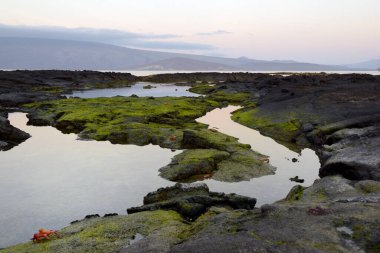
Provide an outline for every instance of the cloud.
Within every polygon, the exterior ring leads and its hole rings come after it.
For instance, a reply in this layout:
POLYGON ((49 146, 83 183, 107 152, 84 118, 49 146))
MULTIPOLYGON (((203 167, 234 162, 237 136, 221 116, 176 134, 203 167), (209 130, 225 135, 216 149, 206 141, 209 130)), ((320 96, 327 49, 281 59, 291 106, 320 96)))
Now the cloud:
POLYGON ((176 41, 169 41, 172 39, 176 39, 181 38, 181 35, 173 34, 136 33, 127 31, 111 29, 78 28, 70 28, 50 26, 19 26, 0 24, 0 37, 16 37, 37 38, 56 39, 67 40, 86 41, 111 44, 121 46, 132 46, 141 48, 162 49, 187 50, 212 50, 216 47, 206 44, 192 43, 176 41))
POLYGON ((213 50, 218 49, 212 45, 196 43, 181 42, 161 41, 136 41, 136 43, 132 42, 129 44, 133 46, 146 48, 153 49, 165 49, 172 50, 170 49, 177 50, 213 50))
POLYGON ((218 31, 207 32, 197 33, 197 35, 202 36, 209 36, 220 35, 231 34, 233 33, 228 31, 222 30, 216 30, 218 31))
POLYGON ((109 29, 78 28, 70 28, 50 26, 17 26, 0 24, 0 33, 2 37, 35 37, 40 38, 63 39, 81 40, 103 42, 118 40, 143 38, 150 39, 161 39, 176 38, 180 37, 179 35, 169 34, 142 34, 119 30, 109 29))

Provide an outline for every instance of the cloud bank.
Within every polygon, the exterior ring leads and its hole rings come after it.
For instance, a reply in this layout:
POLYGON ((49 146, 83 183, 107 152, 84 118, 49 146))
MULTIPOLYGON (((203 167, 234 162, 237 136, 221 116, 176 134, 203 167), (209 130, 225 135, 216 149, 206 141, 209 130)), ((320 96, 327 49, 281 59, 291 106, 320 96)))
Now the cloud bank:
POLYGON ((225 30, 216 30, 218 31, 206 32, 197 33, 197 35, 202 36, 207 36, 222 35, 231 34, 233 33, 225 30))
POLYGON ((142 33, 136 33, 127 31, 110 29, 77 28, 70 28, 50 26, 19 26, 0 24, 0 37, 38 38, 67 40, 84 41, 103 43, 111 44, 121 46, 128 46, 146 49, 184 50, 213 50, 217 48, 208 44, 184 42, 173 40, 181 38, 181 35, 175 34, 164 34, 142 33))

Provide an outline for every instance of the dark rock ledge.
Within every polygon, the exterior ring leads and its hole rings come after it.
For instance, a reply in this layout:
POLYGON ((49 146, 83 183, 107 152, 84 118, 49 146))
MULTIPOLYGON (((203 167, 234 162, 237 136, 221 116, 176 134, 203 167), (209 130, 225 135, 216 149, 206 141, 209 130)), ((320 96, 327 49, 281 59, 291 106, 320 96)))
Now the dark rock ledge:
POLYGON ((13 147, 19 144, 29 138, 30 136, 29 134, 12 126, 9 121, 9 120, 1 116, 0 117, 0 150, 8 150, 13 147))
POLYGON ((144 197, 144 205, 139 207, 133 207, 126 210, 129 214, 146 211, 163 210, 173 210, 178 212, 185 218, 189 220, 194 220, 202 214, 206 212, 211 206, 217 206, 226 207, 232 209, 243 209, 250 210, 254 208, 256 203, 256 199, 238 195, 236 194, 227 194, 214 192, 210 192, 208 186, 203 183, 198 183, 186 184, 178 183, 173 186, 159 189, 156 191, 150 193, 144 197))

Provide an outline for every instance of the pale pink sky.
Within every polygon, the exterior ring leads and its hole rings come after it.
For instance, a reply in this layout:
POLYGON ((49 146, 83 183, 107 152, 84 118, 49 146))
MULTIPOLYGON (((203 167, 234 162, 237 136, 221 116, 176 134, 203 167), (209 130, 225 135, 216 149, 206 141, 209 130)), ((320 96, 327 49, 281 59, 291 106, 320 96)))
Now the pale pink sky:
POLYGON ((0 25, 53 26, 75 28, 115 29, 148 36, 143 43, 124 40, 123 45, 128 46, 165 51, 185 52, 233 57, 245 56, 258 59, 286 59, 333 64, 357 62, 380 57, 380 0, 225 0, 142 0, 136 1, 106 0, 1 0, 0 9, 0 25), (164 34, 168 34, 176 36, 158 36, 164 34))

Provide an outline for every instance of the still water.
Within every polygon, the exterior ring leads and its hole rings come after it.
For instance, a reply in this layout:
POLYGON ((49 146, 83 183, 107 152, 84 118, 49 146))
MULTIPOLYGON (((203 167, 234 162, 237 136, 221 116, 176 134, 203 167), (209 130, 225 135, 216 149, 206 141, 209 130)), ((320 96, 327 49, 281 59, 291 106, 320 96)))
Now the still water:
POLYGON ((187 90, 191 87, 189 86, 177 86, 173 84, 151 83, 139 82, 134 84, 130 87, 117 88, 101 89, 97 89, 72 92, 74 93, 66 96, 71 97, 92 98, 101 97, 126 96, 130 96, 134 94, 140 97, 154 96, 155 97, 162 97, 169 96, 174 97, 189 96, 187 97, 200 96, 187 90), (143 88, 148 85, 150 85, 154 88, 146 89, 143 88))
POLYGON ((6 152, 0 152, 0 180, 0 248, 9 245, 27 240, 41 227, 52 229, 58 229, 68 225, 71 220, 82 219, 85 215, 97 213, 102 214, 116 212, 122 214, 126 213, 125 208, 142 204, 143 198, 148 192, 153 191, 160 187, 174 184, 163 179, 158 176, 158 169, 168 164, 173 156, 178 153, 170 150, 151 145, 141 147, 132 145, 114 145, 108 142, 84 141, 78 141, 75 134, 66 135, 52 127, 35 127, 26 125, 27 119, 24 113, 13 113, 8 116, 11 124, 29 133, 33 136, 18 146, 6 152))
POLYGON ((305 149, 299 154, 290 150, 284 146, 276 142, 271 138, 263 136, 257 131, 239 124, 231 120, 230 113, 240 108, 237 106, 229 106, 222 109, 216 109, 208 113, 203 117, 196 121, 203 123, 208 124, 210 128, 216 128, 220 132, 238 138, 241 143, 250 144, 253 150, 265 155, 269 156, 270 164, 276 167, 275 175, 265 176, 237 183, 224 183, 213 180, 208 180, 207 183, 210 189, 214 191, 232 192, 243 195, 257 198, 257 207, 265 204, 272 203, 285 197, 291 189, 296 183, 289 180, 290 177, 299 176, 299 178, 306 179, 302 186, 310 186, 318 176, 320 165, 319 159, 314 151, 310 149, 305 149), (292 158, 296 158, 298 162, 291 162, 292 158))
POLYGON ((372 70, 374 71, 318 71, 265 71, 248 71, 244 70, 238 71, 240 70, 232 71, 224 71, 218 70, 210 71, 212 70, 206 71, 183 71, 179 70, 173 71, 169 71, 165 70, 161 71, 153 71, 145 70, 147 71, 126 70, 99 70, 102 72, 110 72, 131 73, 132 75, 139 76, 146 76, 160 74, 165 74, 186 73, 194 73, 198 72, 203 73, 217 72, 222 73, 264 73, 268 74, 285 73, 320 73, 322 72, 330 74, 353 74, 351 73, 359 74, 363 74, 380 75, 380 71, 372 70))
MULTIPOLYGON (((25 113, 13 113, 8 116, 11 124, 31 134, 31 138, 18 146, 6 152, 0 152, 1 167, 0 172, 0 248, 28 240, 41 226, 51 229, 59 229, 68 225, 71 220, 82 219, 85 215, 97 213, 101 215, 116 212, 124 215, 127 207, 141 205, 144 195, 161 187, 175 184, 158 176, 158 169, 168 164, 173 156, 181 152, 153 146, 115 145, 108 142, 85 141, 77 140, 76 134, 63 134, 52 127, 42 127, 26 126, 27 120, 25 113)), ((215 109, 197 120, 229 135, 239 138, 240 142, 250 144, 252 149, 270 157, 270 163, 277 168, 275 175, 265 176, 244 182, 232 183, 219 182, 211 179, 205 181, 212 191, 235 193, 257 198, 258 206, 276 201, 283 198, 295 184, 288 179, 297 175, 305 180, 304 186, 311 185, 318 176, 319 161, 314 151, 307 149, 298 154, 277 143, 273 140, 263 136, 257 131, 233 122, 229 114, 240 107, 231 106, 221 109, 215 109), (291 162, 292 157, 300 161, 296 163, 291 162)))

